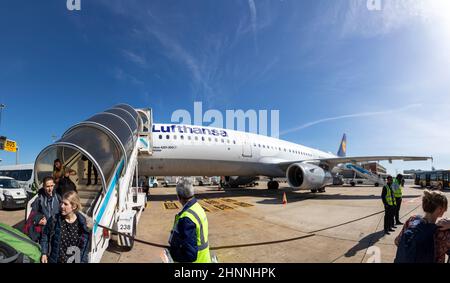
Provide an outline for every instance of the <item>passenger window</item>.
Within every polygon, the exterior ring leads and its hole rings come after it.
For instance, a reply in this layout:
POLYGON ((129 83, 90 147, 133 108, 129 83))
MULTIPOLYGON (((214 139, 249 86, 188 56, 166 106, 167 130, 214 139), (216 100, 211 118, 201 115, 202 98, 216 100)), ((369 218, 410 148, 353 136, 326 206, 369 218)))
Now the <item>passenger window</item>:
POLYGON ((170 136, 168 135, 166 135, 166 139, 169 140, 170 138, 170 136))
POLYGON ((210 143, 212 141, 211 137, 209 137, 208 140, 210 143))
POLYGON ((162 135, 159 135, 159 139, 162 139, 163 138, 162 135))
POLYGON ((191 140, 191 136, 188 136, 188 140, 191 140))
POLYGON ((218 138, 215 138, 215 142, 218 142, 218 138))
POLYGON ((195 135, 195 140, 198 141, 198 137, 196 136, 195 135))
POLYGON ((202 141, 205 141, 205 139, 202 135, 202 141))
POLYGON ((233 140, 233 144, 236 144, 236 142, 237 141, 233 140))
POLYGON ((176 140, 177 138, 176 134, 175 136, 174 134, 173 139, 176 140))
POLYGON ((182 135, 179 137, 183 140, 184 140, 184 136, 182 135))

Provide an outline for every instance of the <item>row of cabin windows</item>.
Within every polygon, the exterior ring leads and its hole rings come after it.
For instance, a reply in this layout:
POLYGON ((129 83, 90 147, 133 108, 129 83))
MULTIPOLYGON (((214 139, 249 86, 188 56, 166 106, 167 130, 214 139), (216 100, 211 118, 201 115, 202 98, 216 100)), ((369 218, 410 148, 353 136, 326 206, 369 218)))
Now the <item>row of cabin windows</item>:
MULTIPOLYGON (((312 157, 313 157, 313 155, 308 153, 301 152, 296 150, 266 145, 262 144, 264 145, 254 143, 253 146, 256 147, 282 151, 296 154, 301 155, 312 157)), ((194 136, 194 137, 188 135, 187 137, 186 135, 188 141, 193 140, 198 141, 199 137, 198 136, 194 136)), ((209 137, 206 139, 203 135, 200 140, 204 141, 208 140, 210 142, 214 141, 213 140, 213 138, 209 137)), ((230 140, 221 138, 220 141, 221 143, 225 143, 230 144, 230 140)), ((180 140, 185 140, 185 136, 184 135, 180 135, 180 140)), ((171 139, 171 135, 167 135, 165 136, 167 140, 171 139)), ((172 138, 173 140, 177 140, 177 135, 173 135, 172 138)), ((214 140, 215 142, 219 142, 219 137, 218 139, 217 136, 214 140)), ((163 139, 163 135, 159 135, 159 139, 161 140, 163 139)), ((231 142, 236 145, 236 143, 235 139, 231 142)))
MULTIPOLYGON (((214 139, 210 137, 206 138, 203 135, 200 139, 198 136, 193 136, 187 135, 186 138, 189 141, 193 140, 197 141, 199 140, 212 142, 213 140, 216 142, 218 142, 230 144, 231 142, 231 141, 228 139, 224 139, 222 138, 220 139, 216 137, 214 139)), ((178 137, 177 135, 173 135, 172 138, 169 134, 165 136, 166 140, 172 139, 177 141, 178 137)), ((185 140, 185 136, 184 135, 180 135, 179 137, 181 140, 185 140)), ((159 139, 161 140, 163 139, 163 135, 159 135, 159 139)), ((234 139, 232 142, 234 144, 236 144, 236 142, 234 139)))
POLYGON ((296 154, 301 155, 312 157, 313 157, 313 155, 308 153, 303 152, 296 150, 283 148, 274 146, 264 145, 254 143, 253 145, 254 147, 265 148, 269 149, 282 151, 296 154))

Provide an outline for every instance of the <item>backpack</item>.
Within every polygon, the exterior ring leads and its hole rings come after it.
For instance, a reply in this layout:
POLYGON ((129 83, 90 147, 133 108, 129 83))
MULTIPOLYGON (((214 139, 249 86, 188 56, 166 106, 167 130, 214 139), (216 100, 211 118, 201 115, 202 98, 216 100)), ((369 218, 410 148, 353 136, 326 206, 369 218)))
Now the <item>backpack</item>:
POLYGON ((22 232, 32 239, 35 242, 39 242, 43 228, 43 226, 39 225, 39 221, 44 217, 46 217, 44 215, 33 210, 32 210, 27 220, 26 221, 24 226, 22 232))
POLYGON ((39 264, 41 255, 40 245, 34 242, 24 234, 8 225, 0 223, 0 263, 18 262, 25 263, 33 262, 39 264))
POLYGON ((64 194, 70 191, 74 191, 77 192, 77 189, 75 183, 68 177, 63 177, 58 184, 58 186, 56 189, 57 194, 59 194, 62 198, 64 195, 64 194))
POLYGON ((420 216, 414 216, 409 222, 408 226, 401 237, 397 251, 396 257, 393 263, 435 263, 435 251, 434 236, 437 229, 436 224, 428 223, 420 216))

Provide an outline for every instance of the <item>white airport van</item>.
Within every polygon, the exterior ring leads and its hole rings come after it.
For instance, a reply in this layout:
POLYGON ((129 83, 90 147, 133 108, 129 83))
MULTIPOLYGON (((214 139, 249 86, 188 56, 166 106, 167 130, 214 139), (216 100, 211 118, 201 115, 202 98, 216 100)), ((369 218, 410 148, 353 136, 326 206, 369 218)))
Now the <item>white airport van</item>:
POLYGON ((8 177, 0 176, 0 210, 4 208, 25 208, 27 204, 27 195, 25 189, 21 187, 17 181, 12 178, 8 177))
POLYGON ((19 165, 8 165, 0 166, 0 176, 10 177, 14 179, 18 182, 21 187, 25 189, 28 197, 31 198, 35 194, 36 190, 34 187, 34 164, 21 164, 19 165))

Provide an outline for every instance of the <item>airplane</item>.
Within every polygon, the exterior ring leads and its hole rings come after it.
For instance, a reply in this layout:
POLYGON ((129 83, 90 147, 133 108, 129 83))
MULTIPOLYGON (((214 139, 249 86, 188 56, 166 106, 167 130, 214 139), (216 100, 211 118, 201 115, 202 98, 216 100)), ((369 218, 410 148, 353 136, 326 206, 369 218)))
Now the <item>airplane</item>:
MULTIPOLYGON (((154 123, 151 129, 153 145, 153 152, 151 156, 142 155, 138 156, 139 166, 139 174, 149 176, 199 176, 240 176, 244 177, 265 176, 271 178, 286 177, 289 185, 295 190, 310 190, 314 192, 325 192, 325 187, 332 184, 333 174, 342 168, 342 164, 384 160, 423 161, 432 157, 408 156, 364 156, 346 157, 347 142, 345 133, 342 139, 338 154, 336 155, 276 138, 250 133, 226 129, 203 126, 154 123)), ((272 180, 267 183, 268 189, 279 189, 279 182, 272 180)))

